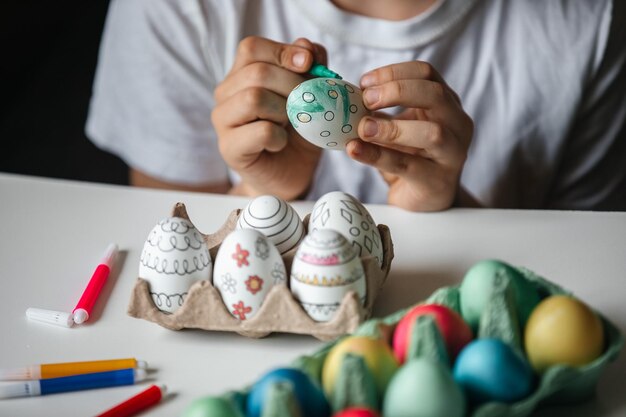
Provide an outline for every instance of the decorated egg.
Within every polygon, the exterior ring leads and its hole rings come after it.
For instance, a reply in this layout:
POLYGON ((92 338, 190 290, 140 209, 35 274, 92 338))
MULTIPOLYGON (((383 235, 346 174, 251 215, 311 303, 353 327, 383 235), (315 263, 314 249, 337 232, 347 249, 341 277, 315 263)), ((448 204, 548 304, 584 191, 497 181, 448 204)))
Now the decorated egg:
POLYGON ((361 119, 367 112, 363 102, 361 89, 345 81, 332 78, 315 78, 306 81, 295 87, 288 96, 286 105, 288 118, 296 131, 304 138, 319 147, 329 149, 344 149, 349 141, 358 137, 357 128, 361 119))
POLYGON ((248 228, 257 230, 264 234, 276 247, 281 254, 283 254, 296 247, 305 235, 305 229, 299 216, 295 210, 287 203, 283 200, 277 197, 269 195, 264 195, 256 198, 249 203, 242 211, 238 219, 237 226, 238 229, 244 229, 248 228))
POLYGON ((249 319, 256 314, 266 295, 275 284, 286 283, 286 272, 284 263, 276 247, 259 231, 251 229, 242 229, 231 232, 222 242, 216 256, 213 277, 213 284, 220 293, 226 307, 232 315, 241 320, 249 319))
POLYGON ((448 368, 440 362, 418 357, 408 362, 396 372, 389 385, 384 399, 382 415, 386 417, 430 417, 434 416, 461 417, 465 415, 466 409, 466 402, 464 394, 460 388, 454 381, 448 368))
POLYGON ((470 401, 476 404, 493 401, 509 403, 517 401, 529 395, 532 391, 534 378, 533 371, 524 357, 499 339, 478 339, 467 345, 461 352, 456 361, 453 374, 455 380, 465 391, 470 401))
POLYGON ((398 323, 395 329, 393 339, 393 346, 396 356, 401 364, 405 361, 409 348, 415 323, 418 317, 425 315, 429 315, 433 317, 439 331, 445 342, 449 358, 453 361, 456 357, 461 349, 471 341, 473 337, 471 329, 463 320, 460 315, 453 310, 442 305, 434 304, 423 304, 415 307, 408 312, 398 323))
POLYGON ((575 298, 563 295, 556 295, 544 299, 533 311, 530 316, 525 329, 524 340, 525 350, 533 368, 539 372, 543 372, 550 366, 559 364, 574 366, 581 366, 589 363, 602 354, 605 342, 603 324, 599 317, 583 302, 575 298))
POLYGON ((190 287, 198 281, 211 279, 212 271, 212 261, 204 238, 191 222, 185 219, 176 217, 169 217, 160 221, 152 230, 146 239, 140 259, 139 272, 139 277, 149 281, 150 294, 157 308, 166 313, 174 313, 183 303, 190 287))
POLYGON ((247 411, 246 415, 249 417, 259 417, 267 414, 263 413, 268 405, 267 403, 270 397, 268 394, 272 386, 278 384, 286 384, 292 391, 296 402, 295 407, 299 408, 297 415, 304 417, 328 417, 330 414, 330 407, 322 391, 317 384, 316 385, 306 373, 294 368, 278 368, 267 373, 256 382, 252 387, 249 394, 247 402, 247 411))
POLYGON ((366 292, 366 283, 364 271, 361 261, 353 247, 340 232, 332 230, 314 230, 304 238, 297 250, 292 265, 290 279, 290 288, 295 298, 299 301, 303 308, 312 319, 318 321, 330 321, 338 309, 345 295, 350 291, 355 291, 363 304, 365 302, 366 292))
POLYGON ((392 377, 397 370, 399 365, 391 350, 384 340, 363 336, 348 336, 336 344, 329 352, 324 362, 322 370, 322 383, 324 390, 329 398, 335 387, 335 382, 341 369, 342 360, 348 354, 362 357, 376 384, 376 388, 381 399, 392 377))
POLYGON ((309 222, 309 231, 320 229, 333 229, 344 235, 354 247, 360 257, 367 256, 374 256, 381 267, 383 258, 383 248, 380 233, 371 215, 359 200, 349 194, 339 191, 334 191, 324 195, 317 200, 312 210, 309 222))

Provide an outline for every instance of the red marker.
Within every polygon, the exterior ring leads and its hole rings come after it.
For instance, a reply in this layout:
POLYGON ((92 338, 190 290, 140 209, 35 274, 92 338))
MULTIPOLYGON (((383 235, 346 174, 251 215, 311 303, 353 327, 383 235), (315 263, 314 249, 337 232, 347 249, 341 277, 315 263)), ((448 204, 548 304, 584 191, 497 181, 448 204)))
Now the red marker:
POLYGON ((94 305, 109 275, 118 250, 117 244, 110 244, 101 262, 97 267, 75 308, 73 311, 73 320, 76 324, 80 324, 88 320, 94 305))
POLYGON ((166 387, 163 385, 159 386, 153 385, 145 390, 123 402, 104 412, 95 417, 127 417, 132 416, 160 402, 166 391, 166 387))

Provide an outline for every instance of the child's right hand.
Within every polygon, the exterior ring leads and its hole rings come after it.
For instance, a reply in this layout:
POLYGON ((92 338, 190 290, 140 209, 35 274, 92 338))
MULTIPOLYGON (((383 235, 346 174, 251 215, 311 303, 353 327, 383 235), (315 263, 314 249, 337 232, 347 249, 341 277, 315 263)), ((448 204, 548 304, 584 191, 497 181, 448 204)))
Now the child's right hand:
POLYGON ((227 164, 241 176, 242 183, 236 186, 236 193, 254 196, 264 194, 272 194, 288 200, 297 198, 306 192, 310 185, 321 154, 321 149, 311 144, 298 135, 289 123, 285 109, 287 96, 295 86, 306 80, 304 75, 315 61, 326 65, 326 54, 324 48, 305 39, 299 39, 291 45, 279 43, 259 37, 248 37, 241 41, 233 67, 225 79, 215 90, 216 106, 211 115, 218 137, 220 151, 227 164))

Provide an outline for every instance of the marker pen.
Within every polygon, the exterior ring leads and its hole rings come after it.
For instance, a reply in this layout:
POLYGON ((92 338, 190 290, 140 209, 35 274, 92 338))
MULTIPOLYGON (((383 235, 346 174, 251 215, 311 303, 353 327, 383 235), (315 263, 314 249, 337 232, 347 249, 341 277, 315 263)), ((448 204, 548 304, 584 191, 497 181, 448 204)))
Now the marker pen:
POLYGON ((118 249, 117 245, 110 243, 101 262, 97 267, 92 276, 79 301, 73 311, 73 321, 77 324, 81 324, 88 320, 94 305, 109 275, 115 259, 118 249))
POLYGON ((130 417, 160 402, 166 392, 166 386, 164 385, 156 386, 158 385, 153 385, 145 390, 123 402, 102 413, 97 415, 96 417, 130 417))
POLYGON ((46 379, 67 376, 132 368, 146 369, 148 364, 144 361, 131 358, 118 359, 93 361, 33 365, 20 368, 4 369, 0 369, 0 380, 27 380, 46 379))
POLYGON ((0 399, 45 395, 57 393, 83 390, 110 387, 128 385, 132 385, 145 379, 147 375, 146 369, 124 369, 111 371, 70 376, 55 378, 30 381, 4 386, 0 386, 0 399))
POLYGON ((331 78, 342 79, 342 77, 333 71, 332 71, 322 64, 314 63, 310 69, 309 69, 308 73, 316 77, 324 77, 331 78))

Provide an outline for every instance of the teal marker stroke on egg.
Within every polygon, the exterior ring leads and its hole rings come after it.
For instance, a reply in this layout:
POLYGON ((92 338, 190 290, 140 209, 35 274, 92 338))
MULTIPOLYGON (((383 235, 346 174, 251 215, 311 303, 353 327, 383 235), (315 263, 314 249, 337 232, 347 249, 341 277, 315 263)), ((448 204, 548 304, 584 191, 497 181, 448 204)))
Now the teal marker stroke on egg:
POLYGON ((308 141, 322 148, 335 149, 342 149, 351 140, 358 137, 357 130, 358 123, 367 112, 362 100, 362 94, 359 88, 345 81, 332 78, 314 78, 297 85, 288 96, 286 107, 289 121, 297 132, 308 141))

